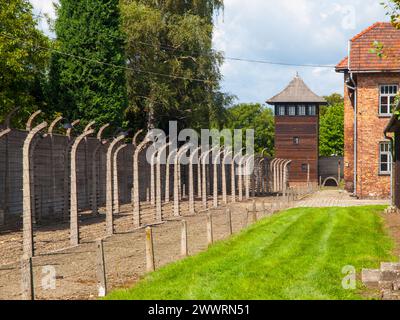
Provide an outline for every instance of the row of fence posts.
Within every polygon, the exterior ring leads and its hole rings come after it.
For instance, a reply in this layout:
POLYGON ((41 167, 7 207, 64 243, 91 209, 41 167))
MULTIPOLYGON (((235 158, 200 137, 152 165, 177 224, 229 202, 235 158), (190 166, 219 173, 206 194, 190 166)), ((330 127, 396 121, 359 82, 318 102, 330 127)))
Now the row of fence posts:
MULTIPOLYGON (((265 201, 261 201, 261 210, 258 210, 256 200, 253 201, 250 209, 246 207, 245 225, 244 223, 243 228, 259 220, 259 212, 264 217, 286 209, 290 208, 295 201, 300 200, 309 195, 317 190, 314 186, 309 186, 304 188, 289 188, 285 195, 277 195, 277 201, 272 202, 268 209, 265 201)), ((96 274, 98 286, 98 297, 104 297, 107 293, 107 282, 104 246, 104 239, 96 241, 96 274)), ((33 300, 35 296, 34 291, 34 281, 32 257, 22 258, 21 264, 22 286, 22 299, 27 300, 33 300)), ((152 272, 156 270, 153 234, 153 228, 149 226, 145 228, 145 250, 146 272, 152 272)), ((188 257, 189 253, 188 246, 188 224, 186 220, 181 220, 181 254, 182 258, 188 257)), ((206 237, 207 245, 210 246, 214 243, 213 220, 212 210, 216 208, 209 208, 206 213, 206 237)), ((226 221, 228 229, 228 237, 233 234, 232 216, 231 209, 225 208, 226 221)))
MULTIPOLYGON (((29 117, 26 127, 28 134, 25 140, 22 153, 23 163, 22 177, 23 185, 23 251, 25 256, 30 257, 35 256, 35 247, 33 229, 35 214, 31 203, 35 193, 33 178, 34 165, 32 161, 36 144, 41 140, 37 138, 48 125, 45 121, 34 127, 34 123, 41 113, 40 109, 29 117)), ((64 210, 70 212, 70 246, 77 246, 80 242, 80 228, 78 194, 77 151, 81 143, 94 133, 94 122, 90 122, 78 137, 71 139, 71 129, 80 121, 74 121, 66 132, 66 136, 71 140, 68 148, 70 148, 70 180, 69 197, 65 196, 64 210)), ((109 237, 114 234, 114 213, 119 211, 119 200, 117 159, 118 153, 127 145, 122 142, 127 138, 127 133, 123 133, 119 136, 114 138, 107 147, 106 180, 106 233, 109 237)), ((217 160, 224 154, 222 165, 222 172, 225 172, 225 161, 229 155, 240 160, 237 169, 233 163, 231 175, 233 178, 238 171, 240 177, 237 188, 231 176, 232 202, 236 202, 236 190, 238 189, 239 201, 250 199, 250 174, 246 174, 250 162, 255 159, 255 155, 242 155, 243 149, 238 154, 219 148, 217 160)), ((141 203, 139 193, 140 186, 139 175, 139 156, 146 146, 150 146, 153 142, 149 132, 139 145, 136 140, 142 129, 133 136, 132 142, 135 147, 133 157, 133 190, 132 205, 133 225, 135 229, 142 227, 141 217, 141 203)), ((169 151, 167 166, 169 173, 169 165, 174 164, 173 216, 180 217, 181 182, 179 158, 187 152, 188 146, 169 151)), ((273 192, 286 192, 286 184, 290 160, 280 159, 272 159, 270 171, 273 192)), ((153 155, 157 155, 157 192, 153 184, 151 191, 151 205, 155 208, 154 219, 158 224, 162 219, 161 175, 159 167, 161 155, 171 143, 164 145, 162 153, 160 149, 153 155)), ((191 154, 191 160, 196 156, 200 160, 198 172, 201 164, 203 173, 198 182, 202 190, 200 196, 205 210, 208 206, 206 167, 207 161, 212 151, 220 147, 215 147, 211 150, 201 153, 201 147, 191 154)), ((213 188, 212 192, 214 209, 219 204, 218 175, 217 165, 214 163, 213 188)), ((190 214, 194 214, 194 189, 193 172, 191 171, 189 186, 189 202, 190 214)), ((109 125, 102 126, 97 134, 98 145, 94 155, 104 143, 102 136, 103 132, 109 125)), ((227 175, 224 176, 222 189, 223 201, 227 205, 228 196, 226 191, 227 175)), ((55 127, 63 118, 57 117, 49 126, 48 135, 52 135, 55 127)), ((163 203, 169 203, 169 192, 170 182, 168 178, 165 187, 167 200, 163 203)), ((10 132, 9 121, 6 121, 6 130, 0 131, 0 137, 10 132)), ((98 213, 97 202, 94 195, 93 208, 93 213, 98 213)), ((267 176, 267 169, 258 172, 267 176)), ((253 197, 255 194, 255 181, 253 181, 253 197)), ((265 159, 258 161, 259 168, 265 159)), ((154 184, 154 177, 152 177, 151 183, 154 184)), ((153 171, 155 163, 151 163, 153 171)), ((189 168, 193 170, 191 162, 189 168)), ((6 117, 11 118, 12 113, 6 117)), ((260 154, 263 158, 264 151, 260 154)), ((265 180, 263 176, 260 180, 265 180)))

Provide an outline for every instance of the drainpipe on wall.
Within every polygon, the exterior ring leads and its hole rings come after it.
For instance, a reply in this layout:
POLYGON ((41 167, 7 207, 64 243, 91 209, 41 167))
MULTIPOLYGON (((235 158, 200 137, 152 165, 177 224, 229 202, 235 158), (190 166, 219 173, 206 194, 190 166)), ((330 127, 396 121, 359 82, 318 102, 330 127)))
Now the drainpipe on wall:
POLYGON ((357 131, 358 127, 357 123, 358 119, 358 102, 357 85, 353 77, 353 73, 351 71, 351 41, 349 41, 348 48, 348 63, 349 77, 350 81, 352 84, 352 86, 346 83, 346 86, 350 89, 354 91, 354 146, 354 165, 353 163, 354 173, 353 182, 354 186, 354 190, 353 192, 354 196, 357 196, 357 172, 358 168, 357 161, 358 157, 357 156, 358 144, 358 140, 357 142, 358 136, 357 131))

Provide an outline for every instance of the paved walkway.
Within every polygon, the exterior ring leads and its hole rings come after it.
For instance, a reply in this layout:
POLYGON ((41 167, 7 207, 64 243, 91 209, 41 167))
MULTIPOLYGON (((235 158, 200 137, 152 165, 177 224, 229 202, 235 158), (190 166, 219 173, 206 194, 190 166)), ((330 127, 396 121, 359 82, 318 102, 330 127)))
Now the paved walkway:
POLYGON ((344 207, 357 206, 380 205, 390 205, 390 200, 359 200, 355 198, 350 196, 350 194, 345 191, 339 190, 322 190, 317 192, 311 196, 297 203, 296 207, 344 207))

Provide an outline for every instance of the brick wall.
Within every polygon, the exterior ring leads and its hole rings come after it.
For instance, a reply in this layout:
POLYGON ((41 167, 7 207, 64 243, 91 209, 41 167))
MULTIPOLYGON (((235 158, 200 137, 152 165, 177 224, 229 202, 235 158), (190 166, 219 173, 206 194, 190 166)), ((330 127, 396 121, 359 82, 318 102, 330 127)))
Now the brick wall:
MULTIPOLYGON (((385 84, 400 84, 400 74, 378 73, 380 74, 357 74, 358 96, 358 128, 357 133, 358 137, 357 158, 357 185, 356 192, 359 197, 364 198, 388 198, 390 195, 390 176, 383 176, 379 175, 379 143, 385 140, 383 132, 390 118, 379 116, 379 86, 385 84)), ((344 172, 347 191, 353 191, 354 153, 353 135, 354 133, 353 126, 354 112, 352 99, 349 95, 349 91, 345 86, 345 172, 344 172)))

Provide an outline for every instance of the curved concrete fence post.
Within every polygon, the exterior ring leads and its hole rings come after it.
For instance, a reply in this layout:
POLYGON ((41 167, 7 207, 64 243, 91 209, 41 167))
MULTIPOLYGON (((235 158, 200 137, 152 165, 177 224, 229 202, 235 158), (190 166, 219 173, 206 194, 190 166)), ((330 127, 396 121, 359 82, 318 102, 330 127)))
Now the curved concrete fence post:
POLYGON ((123 149, 127 147, 127 144, 121 144, 115 151, 113 157, 113 213, 115 214, 119 214, 120 212, 120 203, 119 199, 120 199, 119 185, 118 170, 119 166, 118 165, 118 158, 119 154, 123 149))
POLYGON ((190 145, 183 145, 178 151, 175 156, 174 161, 174 203, 173 214, 176 218, 180 216, 180 202, 179 204, 180 196, 180 191, 179 184, 180 186, 179 168, 180 164, 181 156, 183 156, 185 152, 189 149, 190 145))
POLYGON ((151 156, 150 163, 150 203, 153 208, 156 204, 156 201, 155 196, 156 198, 155 192, 156 194, 155 187, 155 166, 156 162, 157 150, 154 150, 154 151, 151 156))
POLYGON ((226 168, 228 157, 232 155, 234 153, 231 151, 229 151, 225 153, 222 161, 221 173, 222 177, 222 200, 224 204, 226 204, 228 203, 227 196, 227 187, 226 172, 226 168))
POLYGON ((30 149, 32 141, 38 133, 47 127, 47 123, 44 122, 32 129, 30 131, 25 139, 23 147, 23 253, 24 257, 28 258, 34 256, 33 232, 32 223, 32 209, 31 196, 32 198, 31 189, 31 170, 30 155, 31 151, 30 149))
POLYGON ((114 210, 113 205, 114 207, 113 190, 113 155, 115 146, 127 137, 124 135, 120 135, 112 141, 108 147, 106 157, 106 236, 110 236, 114 234, 114 223, 113 214, 114 210))
POLYGON ((244 182, 243 184, 244 176, 244 164, 246 157, 247 156, 242 156, 239 161, 238 172, 239 176, 238 177, 238 197, 239 201, 243 201, 243 189, 244 182))
POLYGON ((0 132, 0 138, 2 138, 2 137, 7 135, 7 134, 11 132, 11 129, 7 128, 9 129, 5 129, 1 131, 0 132))
POLYGON ((135 150, 137 149, 138 143, 138 139, 141 133, 145 131, 142 129, 141 129, 133 136, 132 141, 133 148, 132 161, 132 183, 131 198, 133 203, 134 193, 134 187, 133 189, 134 179, 135 164, 134 160, 135 150))
POLYGON ((195 156, 199 154, 199 152, 201 149, 201 147, 198 147, 198 148, 194 150, 190 156, 189 163, 189 214, 195 214, 194 191, 194 183, 193 164, 195 156))
MULTIPOLYGON (((31 168, 35 168, 34 157, 34 152, 39 141, 38 139, 34 139, 31 144, 30 147, 30 162, 31 168)), ((37 110, 39 111, 34 112, 29 118, 26 124, 26 131, 31 131, 34 120, 42 113, 41 110, 37 110)), ((34 170, 31 170, 30 173, 31 177, 30 178, 31 187, 32 201, 35 204, 35 199, 36 194, 35 189, 34 174, 34 170)), ((36 224, 41 217, 41 207, 37 212, 36 207, 37 206, 33 205, 32 208, 32 215, 33 223, 36 224)), ((41 200, 37 202, 41 203, 41 200)))
POLYGON ((202 201, 203 209, 207 209, 207 183, 206 174, 207 176, 206 167, 206 158, 209 154, 209 152, 204 152, 206 153, 203 153, 201 158, 202 170, 202 201))
POLYGON ((217 147, 215 147, 211 149, 202 153, 201 159, 202 169, 202 204, 204 209, 207 209, 207 173, 206 166, 207 158, 217 147))
POLYGON ((275 164, 277 160, 279 159, 275 158, 270 162, 269 168, 270 174, 270 179, 269 183, 270 189, 271 192, 275 192, 275 183, 276 179, 275 174, 276 174, 275 169, 276 171, 275 164))
POLYGON ((286 160, 280 159, 279 160, 276 164, 277 170, 277 177, 276 192, 281 192, 282 172, 282 163, 286 160))
POLYGON ((215 158, 213 160, 213 207, 216 208, 218 207, 218 163, 221 164, 221 160, 220 160, 222 153, 223 155, 224 150, 220 150, 217 154, 215 158))
POLYGON ((70 153, 72 145, 74 141, 71 136, 73 128, 80 123, 80 120, 76 120, 71 123, 71 127, 66 130, 67 144, 65 149, 63 158, 64 160, 64 173, 63 192, 64 196, 63 211, 63 217, 65 220, 69 219, 70 209, 69 207, 70 201, 69 195, 70 191, 70 153))
POLYGON ((170 168, 172 160, 174 159, 178 149, 173 149, 175 150, 170 151, 167 158, 166 165, 166 177, 165 196, 165 203, 169 203, 170 201, 170 168))
POLYGON ((254 166, 254 155, 250 155, 246 157, 245 164, 245 182, 246 180, 245 187, 245 194, 246 200, 249 200, 250 198, 250 190, 251 178, 253 174, 254 166), (251 164, 252 161, 252 166, 251 164))
POLYGON ((144 130, 139 130, 134 136, 132 140, 132 143, 135 148, 137 148, 138 145, 137 140, 139 136, 144 130))
MULTIPOLYGON (((90 183, 89 178, 90 164, 88 152, 88 141, 87 137, 85 137, 84 142, 85 142, 84 147, 84 168, 85 166, 84 175, 84 181, 85 179, 84 188, 85 199, 88 207, 90 204, 91 193, 89 189, 89 185, 90 183)), ((86 126, 82 132, 86 132, 92 129, 96 122, 94 121, 90 121, 86 126)))
POLYGON ((267 181, 267 170, 266 163, 267 163, 265 154, 267 153, 267 154, 267 158, 268 156, 267 150, 268 152, 268 148, 264 148, 261 152, 261 156, 262 158, 259 162, 264 164, 262 165, 264 166, 260 167, 262 176, 261 183, 261 192, 263 195, 267 193, 266 187, 267 181))
POLYGON ((90 130, 83 133, 75 139, 71 149, 71 164, 70 169, 71 167, 70 188, 70 245, 75 246, 79 244, 79 232, 78 209, 77 181, 77 151, 80 143, 88 136, 94 133, 94 130, 90 130))
POLYGON ((91 121, 91 123, 90 121, 84 129, 84 132, 86 132, 92 129, 93 125, 95 125, 96 122, 95 121, 91 121))
POLYGON ((6 118, 5 116, 4 124, 6 128, 6 129, 10 129, 11 127, 11 120, 14 115, 20 110, 20 107, 17 107, 13 109, 7 114, 6 118))
POLYGON ((286 161, 285 159, 282 159, 280 163, 279 164, 279 174, 278 191, 282 193, 283 191, 283 182, 284 172, 283 174, 284 165, 286 161))
POLYGON ((75 127, 80 123, 80 119, 76 120, 71 123, 71 127, 67 129, 66 134, 67 137, 70 138, 71 138, 72 131, 74 127, 75 127))
POLYGON ((28 132, 32 130, 32 126, 33 122, 42 112, 43 111, 39 110, 35 112, 34 112, 29 118, 26 124, 26 131, 28 131, 28 132))
POLYGON ((97 162, 96 160, 100 150, 107 142, 102 140, 103 132, 104 134, 105 129, 109 127, 109 124, 104 124, 99 130, 97 134, 97 139, 98 141, 94 151, 92 155, 92 183, 91 198, 91 202, 92 214, 97 215, 98 213, 98 189, 97 168, 97 162))
POLYGON ((274 194, 276 191, 276 162, 279 160, 275 158, 276 159, 273 159, 270 166, 271 176, 271 190, 274 194))
POLYGON ((155 215, 156 222, 162 222, 162 190, 161 169, 161 165, 162 155, 171 144, 172 143, 169 143, 165 145, 158 151, 157 156, 158 154, 156 161, 156 217, 155 215))
POLYGON ((273 178, 274 176, 273 183, 273 191, 274 193, 278 192, 279 176, 279 164, 281 161, 281 159, 276 159, 276 160, 273 164, 273 178))
POLYGON ((64 117, 60 116, 55 119, 54 119, 50 125, 48 131, 48 133, 51 137, 53 134, 53 132, 58 123, 60 123, 63 118, 64 117))
POLYGON ((56 182, 56 167, 55 163, 56 161, 54 155, 54 137, 53 133, 56 126, 63 120, 63 116, 60 116, 53 120, 49 127, 48 132, 47 132, 50 139, 50 158, 51 182, 51 196, 47 198, 49 199, 48 208, 49 212, 53 212, 54 214, 55 208, 55 204, 57 187, 56 182))
POLYGON ((261 158, 263 159, 260 159, 259 164, 258 162, 260 176, 259 183, 258 194, 262 196, 265 195, 265 176, 266 178, 264 167, 265 169, 265 158, 261 158))
POLYGON ((201 153, 202 152, 198 151, 197 166, 197 196, 200 200, 202 197, 202 181, 201 164, 201 153))
MULTIPOLYGON (((231 202, 234 203, 236 202, 236 174, 235 165, 238 160, 240 162, 239 158, 242 156, 242 153, 244 149, 242 149, 233 157, 231 169, 231 202)), ((239 171, 239 167, 238 165, 238 169, 239 171)))
POLYGON ((283 189, 285 197, 287 194, 287 189, 289 184, 288 177, 288 171, 289 165, 290 165, 292 161, 291 160, 287 160, 285 164, 284 165, 284 191, 283 189))
POLYGON ((138 146, 134 152, 134 159, 133 164, 134 162, 133 183, 133 200, 132 198, 133 206, 133 218, 134 226, 135 228, 139 228, 141 223, 140 216, 140 206, 139 183, 139 157, 140 153, 145 147, 145 146, 151 142, 148 137, 147 135, 144 140, 138 146))

